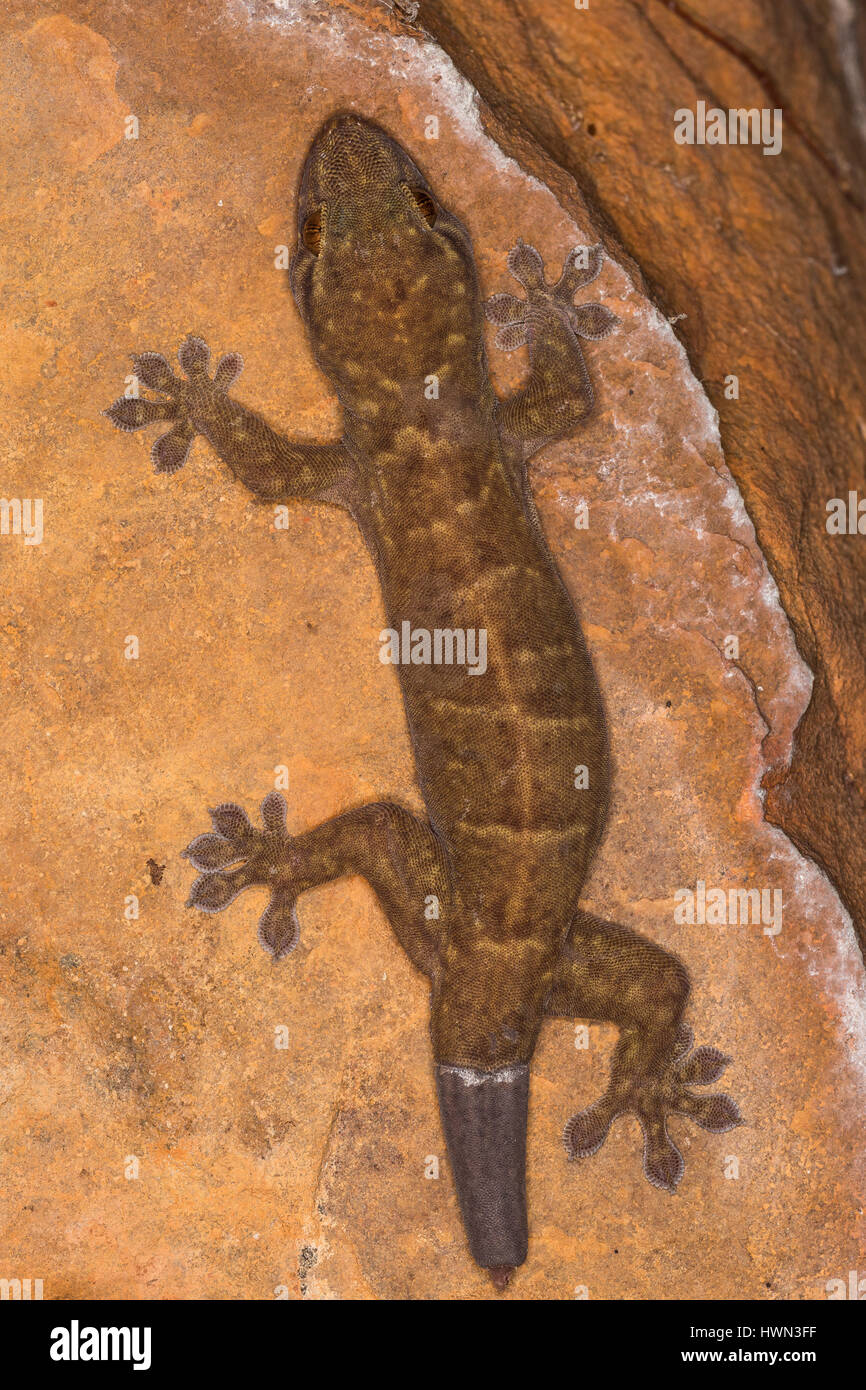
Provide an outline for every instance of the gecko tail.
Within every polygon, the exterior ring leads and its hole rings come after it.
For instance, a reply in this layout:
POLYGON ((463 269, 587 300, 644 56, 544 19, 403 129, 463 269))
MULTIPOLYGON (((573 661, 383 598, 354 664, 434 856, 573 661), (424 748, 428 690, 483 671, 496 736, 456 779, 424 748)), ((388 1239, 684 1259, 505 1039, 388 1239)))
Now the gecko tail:
POLYGON ((526 1259, 528 1238, 525 1186, 526 1139, 529 1084, 529 1066, 522 1064, 491 1071, 438 1064, 436 1074, 440 1111, 463 1222, 474 1261, 488 1271, 496 1289, 501 1292, 507 1287, 514 1269, 526 1259))

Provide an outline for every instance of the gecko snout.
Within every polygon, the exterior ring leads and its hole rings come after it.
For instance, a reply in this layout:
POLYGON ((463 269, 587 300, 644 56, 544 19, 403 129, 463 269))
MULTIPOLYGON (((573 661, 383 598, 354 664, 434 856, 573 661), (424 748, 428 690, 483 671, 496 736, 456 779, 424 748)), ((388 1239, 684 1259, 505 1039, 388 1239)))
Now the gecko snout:
POLYGON ((314 139, 307 162, 323 197, 352 195, 365 188, 377 186, 396 170, 397 163, 393 143, 380 127, 352 113, 337 113, 326 121, 314 139))

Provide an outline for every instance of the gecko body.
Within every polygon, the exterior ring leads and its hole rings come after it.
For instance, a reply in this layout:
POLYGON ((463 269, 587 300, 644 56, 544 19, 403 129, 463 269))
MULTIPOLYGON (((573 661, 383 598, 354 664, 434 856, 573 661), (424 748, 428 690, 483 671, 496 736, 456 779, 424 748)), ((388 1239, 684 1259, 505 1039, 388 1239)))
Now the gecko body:
POLYGON ((163 421, 171 425, 152 448, 157 470, 175 472, 201 433, 244 485, 262 499, 308 498, 344 506, 357 521, 377 568, 389 630, 410 634, 413 648, 398 670, 426 820, 389 801, 358 807, 298 836, 287 834, 285 800, 273 791, 262 803, 261 830, 232 802, 212 811, 213 831, 195 838, 185 853, 200 872, 189 901, 206 912, 222 911, 247 886, 265 885, 272 895, 259 926, 260 942, 279 960, 298 940, 297 898, 343 874, 360 873, 371 883, 401 945, 431 984, 431 1032, 440 1114, 472 1256, 502 1290, 526 1255, 525 1151, 530 1061, 545 1016, 612 1020, 621 1027, 608 1091, 565 1128, 571 1157, 596 1152, 617 1115, 637 1113, 644 1131, 644 1170, 653 1184, 674 1191, 684 1166, 665 1124, 677 1112, 716 1132, 739 1122, 737 1107, 724 1095, 697 1096, 689 1087, 714 1081, 729 1060, 712 1047, 694 1049, 683 1016, 690 983, 678 959, 625 927, 602 921, 580 909, 580 891, 604 826, 608 797, 608 743, 602 700, 572 602, 548 550, 528 484, 527 461, 547 441, 570 434, 592 408, 592 387, 578 338, 602 338, 616 321, 602 305, 573 302, 602 266, 598 247, 573 251, 555 285, 547 284, 539 254, 519 241, 507 261, 525 296, 498 294, 482 305, 469 233, 438 199, 408 153, 381 128, 353 113, 339 113, 319 130, 306 159, 298 197, 298 244, 291 267, 291 286, 317 362, 341 402, 344 425, 340 438, 324 444, 293 442, 228 395, 243 363, 231 352, 210 373, 208 348, 190 336, 180 349, 181 379, 156 352, 135 357, 136 375, 163 399, 119 400, 107 413, 121 429, 163 421), (484 313, 499 325, 497 343, 507 350, 528 342, 530 369, 526 385, 504 401, 491 388, 483 338, 484 313), (485 665, 455 659, 464 634, 485 634, 485 665))

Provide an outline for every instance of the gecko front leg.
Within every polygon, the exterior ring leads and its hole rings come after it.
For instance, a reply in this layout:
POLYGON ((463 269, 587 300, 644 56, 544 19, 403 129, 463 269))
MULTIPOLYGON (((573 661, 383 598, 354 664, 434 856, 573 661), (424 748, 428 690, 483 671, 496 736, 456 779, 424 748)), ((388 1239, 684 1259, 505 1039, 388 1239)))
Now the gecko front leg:
POLYGON ((168 399, 160 400, 121 398, 104 412, 120 430, 134 431, 153 423, 169 423, 172 427, 155 442, 150 452, 157 472, 174 473, 184 465, 196 434, 204 436, 227 466, 250 491, 265 500, 287 500, 293 498, 341 502, 344 498, 350 461, 342 442, 323 444, 296 442, 274 430, 262 417, 230 398, 227 391, 243 370, 241 354, 229 353, 219 359, 212 379, 208 373, 209 349, 199 337, 187 336, 177 355, 186 379, 178 378, 162 355, 151 351, 132 356, 136 376, 144 385, 168 399))
POLYGON ((565 1146, 570 1158, 591 1156, 603 1145, 613 1120, 624 1114, 636 1114, 644 1133, 643 1167, 651 1184, 673 1193, 684 1172, 684 1160, 667 1131, 668 1116, 682 1114, 709 1132, 724 1132, 742 1122, 737 1104, 725 1094, 695 1095, 689 1087, 709 1085, 720 1076, 731 1059, 708 1045, 692 1050, 692 1030, 682 1021, 690 986, 685 968, 676 957, 628 928, 578 912, 561 956, 546 1014, 615 1022, 620 1028, 608 1090, 599 1100, 571 1118, 565 1130, 565 1146))
POLYGON ((606 336, 618 322, 610 310, 598 303, 574 305, 573 294, 593 281, 600 272, 603 258, 601 247, 578 247, 570 252, 558 281, 552 286, 545 281, 542 258, 536 249, 520 240, 506 259, 509 271, 527 291, 525 301, 505 292, 491 296, 485 303, 485 315, 498 326, 495 344, 507 352, 528 343, 531 371, 526 386, 499 404, 498 417, 503 432, 518 444, 526 459, 549 441, 569 435, 592 408, 594 398, 591 382, 578 338, 595 339, 606 336))

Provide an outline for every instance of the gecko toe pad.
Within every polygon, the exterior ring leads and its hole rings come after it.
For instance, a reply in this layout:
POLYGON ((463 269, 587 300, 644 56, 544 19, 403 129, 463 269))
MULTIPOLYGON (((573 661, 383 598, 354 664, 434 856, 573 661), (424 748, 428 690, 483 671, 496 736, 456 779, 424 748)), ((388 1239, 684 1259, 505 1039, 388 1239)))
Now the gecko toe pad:
POLYGON ((151 448, 151 456, 156 472, 170 474, 177 472, 185 463, 195 437, 195 429, 188 421, 176 423, 171 430, 157 439, 151 448))
POLYGON ((589 1157, 598 1151, 603 1145, 607 1137, 615 1112, 614 1108, 605 1098, 572 1116, 567 1125, 564 1134, 565 1147, 570 1158, 589 1157))
POLYGON ((676 1189, 685 1171, 685 1162, 681 1153, 668 1134, 665 1118, 651 1119, 640 1117, 644 1137, 643 1166, 645 1176, 652 1185, 673 1194, 676 1189))
POLYGON ((273 891, 271 899, 259 922, 257 932, 258 939, 263 948, 271 954, 275 962, 292 952, 297 944, 300 936, 300 927, 293 897, 289 891, 277 888, 273 891))
POLYGON ((267 886, 272 895, 258 925, 258 939, 276 962, 288 954, 298 942, 300 929, 295 907, 296 894, 293 881, 294 860, 291 837, 286 830, 286 803, 281 794, 274 790, 261 803, 262 830, 255 828, 242 808, 232 803, 223 803, 210 811, 213 831, 197 836, 182 853, 200 873, 192 885, 187 905, 208 913, 221 912, 248 886, 267 886))
POLYGON ((174 418, 177 409, 169 402, 155 402, 145 398, 135 398, 121 397, 102 413, 113 422, 115 427, 127 432, 134 432, 152 423, 169 421, 174 418))
POLYGON ((214 375, 213 384, 218 390, 225 391, 237 380, 243 369, 243 359, 240 353, 232 352, 222 356, 217 364, 214 375))
POLYGON ((567 315, 570 326, 577 336, 590 340, 598 340, 608 335, 616 325, 619 319, 605 306, 598 303, 588 303, 577 306, 568 306, 567 315))
POLYGON ((132 358, 135 374, 141 383, 149 388, 171 396, 177 396, 182 384, 175 375, 165 357, 157 352, 146 351, 140 354, 132 354, 132 358))
POLYGON ((178 361, 185 374, 190 378, 199 377, 206 375, 210 359, 210 350, 204 340, 190 333, 184 341, 178 351, 178 361))

